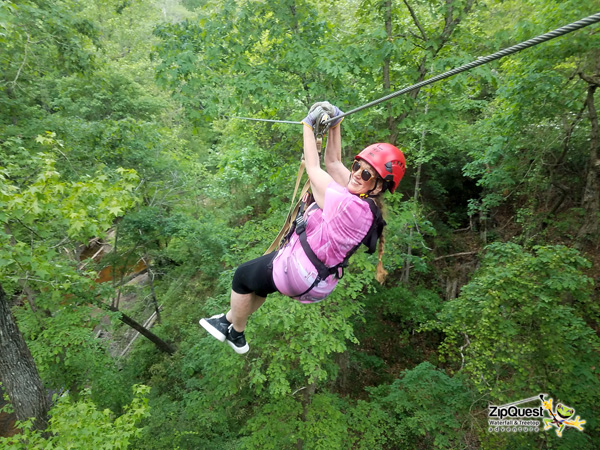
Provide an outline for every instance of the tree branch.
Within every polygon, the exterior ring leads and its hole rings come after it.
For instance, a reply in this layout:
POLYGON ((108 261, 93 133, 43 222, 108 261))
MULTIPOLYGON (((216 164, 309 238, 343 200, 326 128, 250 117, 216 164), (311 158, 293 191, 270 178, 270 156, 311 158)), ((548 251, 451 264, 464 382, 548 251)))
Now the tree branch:
POLYGON ((561 165, 568 152, 571 138, 576 125, 581 119, 584 113, 587 108, 587 101, 586 101, 579 112, 576 117, 571 124, 567 128, 565 137, 563 143, 563 150, 558 160, 553 166, 557 166, 561 165))
MULTIPOLYGON (((37 314, 38 310, 36 303, 36 294, 27 284, 28 279, 26 274, 26 278, 19 278, 18 282, 21 287, 24 294, 38 322, 40 322, 40 319, 37 314)), ((17 242, 15 238, 9 225, 6 222, 4 225, 4 232, 9 236, 9 241, 11 246, 13 247, 17 245, 17 242)), ((51 314, 50 311, 44 308, 43 312, 48 318, 51 314)))
POLYGON ((155 344, 158 349, 171 355, 175 353, 175 348, 170 344, 166 342, 155 334, 133 319, 125 314, 121 311, 115 307, 111 305, 103 304, 103 306, 107 308, 111 311, 120 313, 119 319, 124 323, 137 331, 145 337, 155 344))
MULTIPOLYGON (((456 27, 462 21, 462 14, 453 19, 454 9, 454 4, 456 0, 446 0, 447 8, 444 27, 439 36, 439 45, 433 49, 433 59, 442 50, 452 35, 456 27)), ((415 24, 423 36, 424 40, 429 40, 414 11, 407 0, 403 0, 408 9, 415 24)), ((424 80, 427 74, 426 66, 428 57, 426 53, 421 60, 418 71, 419 75, 415 83, 418 83, 424 80)), ((400 123, 409 115, 411 111, 406 111, 394 119, 393 124, 395 127, 400 123)), ((466 4, 462 11, 464 15, 468 14, 471 10, 475 0, 467 0, 466 4)), ((390 142, 394 144, 399 134, 398 130, 390 134, 390 142)), ((421 89, 414 89, 409 95, 413 100, 417 98, 421 89)))
POLYGON ((403 0, 404 3, 409 11, 410 14, 413 20, 413 21, 419 30, 424 41, 427 41, 428 39, 427 35, 425 31, 417 17, 413 9, 409 4, 407 0, 403 0))
POLYGON ((436 261, 448 258, 454 257, 467 256, 471 255, 476 254, 479 252, 477 251, 472 251, 470 252, 463 252, 452 254, 442 256, 434 258, 433 262, 434 261, 436 261))
POLYGON ((579 72, 578 74, 580 78, 589 84, 598 87, 600 87, 600 76, 591 75, 587 75, 582 72, 579 72))
MULTIPOLYGON (((444 28, 439 37, 440 41, 438 48, 434 52, 434 57, 438 54, 445 45, 452 35, 455 29, 460 23, 462 19, 460 15, 453 19, 454 9, 454 4, 455 0, 446 0, 446 4, 448 5, 447 13, 445 19, 445 23, 444 28)), ((473 5, 474 0, 468 0, 463 10, 463 12, 465 15, 469 13, 473 5)))
POLYGON ((27 59, 28 50, 30 42, 30 37, 28 33, 27 34, 27 42, 24 49, 24 57, 22 62, 18 70, 14 80, 10 83, 13 87, 15 86, 27 59))

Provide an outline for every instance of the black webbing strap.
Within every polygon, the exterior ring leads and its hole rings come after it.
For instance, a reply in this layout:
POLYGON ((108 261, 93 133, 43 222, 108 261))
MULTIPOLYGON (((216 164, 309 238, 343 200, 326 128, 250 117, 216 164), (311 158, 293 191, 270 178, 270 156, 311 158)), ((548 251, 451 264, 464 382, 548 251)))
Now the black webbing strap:
POLYGON ((338 265, 333 267, 329 268, 319 259, 310 246, 307 240, 307 236, 306 232, 298 233, 298 226, 296 230, 297 231, 302 247, 310 261, 314 265, 317 270, 318 276, 322 280, 324 280, 337 272, 338 265))
POLYGON ((302 247, 305 253, 317 271, 317 276, 312 284, 307 290, 300 294, 291 297, 301 297, 313 289, 316 285, 330 276, 334 275, 340 280, 344 274, 344 268, 348 266, 349 260, 362 244, 368 247, 367 253, 374 253, 377 246, 377 241, 386 223, 383 219, 380 210, 372 199, 365 199, 366 200, 373 215, 373 221, 369 230, 365 238, 348 252, 342 262, 332 267, 328 267, 319 259, 310 246, 307 239, 306 228, 306 221, 304 217, 304 205, 302 205, 296 218, 292 232, 297 232, 302 247))
POLYGON ((326 279, 331 275, 337 273, 339 265, 329 268, 319 259, 310 246, 307 240, 307 235, 304 226, 299 227, 297 223, 296 227, 296 231, 298 234, 301 245, 306 255, 317 270, 317 276, 309 288, 302 293, 292 297, 301 297, 310 291, 322 281, 326 279), (300 227, 301 232, 298 231, 300 227))
POLYGON ((382 216, 381 210, 379 208, 371 198, 367 198, 363 200, 365 200, 368 204, 373 215, 373 221, 371 226, 367 234, 363 239, 362 243, 368 248, 367 253, 371 254, 375 252, 377 248, 377 242, 383 231, 383 229, 386 225, 386 223, 382 216))

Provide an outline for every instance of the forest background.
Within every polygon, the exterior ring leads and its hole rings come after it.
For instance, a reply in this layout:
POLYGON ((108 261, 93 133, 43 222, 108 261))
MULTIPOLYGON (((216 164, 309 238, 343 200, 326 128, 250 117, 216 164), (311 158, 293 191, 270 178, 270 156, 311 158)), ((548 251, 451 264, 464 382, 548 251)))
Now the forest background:
POLYGON ((240 357, 199 329, 198 319, 225 310, 233 271, 239 263, 264 253, 286 216, 301 155, 301 129, 296 125, 245 122, 232 116, 301 120, 313 101, 328 100, 346 111, 426 78, 600 11, 599 0, 402 0, 278 1, 2 0, 0 8, 0 379, 19 423, 18 434, 0 439, 1 448, 272 449, 358 449, 597 448, 600 439, 599 326, 599 139, 596 90, 600 84, 600 27, 592 26, 347 117, 342 124, 344 161, 374 141, 392 142, 404 148, 409 168, 396 195, 385 197, 387 221, 384 264, 389 273, 385 284, 375 282, 376 256, 358 252, 335 294, 320 304, 304 305, 276 294, 252 317, 246 332, 252 350, 240 357), (499 433, 488 431, 488 405, 512 402, 542 393, 573 408, 585 423, 583 432, 568 427, 560 439, 554 431, 499 433), (127 285, 129 268, 143 261, 148 282, 127 285), (110 251, 101 259, 83 259, 90 247, 105 243, 110 251), (134 324, 146 334, 126 349, 134 324), (102 269, 112 272, 112 282, 95 283, 102 269), (159 316, 149 332, 143 325, 154 311, 159 316))

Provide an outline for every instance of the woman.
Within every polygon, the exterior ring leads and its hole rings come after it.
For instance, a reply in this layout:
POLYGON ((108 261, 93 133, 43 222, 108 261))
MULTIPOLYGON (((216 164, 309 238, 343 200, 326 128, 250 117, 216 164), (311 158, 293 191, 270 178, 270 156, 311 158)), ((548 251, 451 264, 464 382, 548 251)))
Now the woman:
POLYGON ((405 160, 401 151, 390 144, 379 143, 369 146, 356 156, 350 172, 341 161, 341 144, 340 119, 330 128, 325 153, 325 171, 321 167, 313 129, 325 111, 331 117, 342 115, 341 111, 327 102, 320 102, 313 106, 303 121, 304 151, 305 162, 314 201, 304 214, 305 222, 305 232, 295 231, 284 246, 277 251, 240 265, 233 278, 231 296, 231 308, 227 313, 200 320, 200 325, 221 342, 225 341, 239 354, 246 353, 249 349, 244 333, 248 317, 263 304, 268 294, 279 292, 305 303, 320 301, 332 292, 340 277, 339 272, 348 255, 354 252, 367 235, 372 234, 375 217, 370 204, 365 200, 388 190, 393 193, 397 187, 405 171, 405 160), (331 271, 327 275, 321 270, 324 266, 331 271))

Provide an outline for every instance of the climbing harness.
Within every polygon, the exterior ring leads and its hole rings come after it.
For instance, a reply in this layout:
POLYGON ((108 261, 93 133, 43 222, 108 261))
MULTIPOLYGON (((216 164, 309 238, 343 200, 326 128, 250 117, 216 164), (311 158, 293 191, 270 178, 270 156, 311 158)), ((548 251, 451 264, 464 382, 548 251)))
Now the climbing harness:
POLYGON ((377 247, 377 242, 382 233, 386 223, 382 216, 381 211, 372 199, 368 198, 363 198, 368 204, 373 216, 373 220, 369 230, 361 242, 356 245, 347 253, 342 262, 334 266, 330 267, 326 266, 318 257, 309 245, 306 230, 307 221, 305 217, 308 210, 314 205, 311 193, 303 199, 290 229, 282 242, 282 246, 286 244, 295 232, 298 236, 302 247, 306 255, 317 271, 317 276, 309 288, 302 293, 290 297, 299 298, 311 291, 316 286, 322 281, 333 275, 339 280, 343 278, 344 274, 344 269, 348 266, 350 258, 358 249, 361 245, 365 245, 369 254, 374 253, 377 247))
MULTIPOLYGON (((373 216, 373 220, 369 230, 363 239, 347 253, 342 262, 332 267, 326 266, 318 257, 310 246, 306 232, 306 215, 309 208, 316 204, 312 195, 309 191, 311 180, 307 180, 294 207, 290 209, 284 225, 276 238, 264 254, 268 254, 276 249, 280 249, 288 243, 294 233, 298 235, 303 250, 317 271, 317 276, 309 288, 301 293, 290 297, 300 298, 309 292, 322 281, 333 275, 339 280, 344 276, 344 269, 348 266, 350 257, 364 244, 367 248, 367 253, 371 254, 375 252, 378 240, 382 233, 386 223, 382 216, 381 211, 372 199, 362 194, 360 198, 367 202, 373 216)), ((326 122, 328 116, 325 112, 318 119, 313 130, 316 138, 317 151, 320 157, 322 145, 322 135, 328 131, 329 126, 326 122)), ((305 167, 304 157, 300 166, 292 199, 292 205, 296 195, 305 167)))

